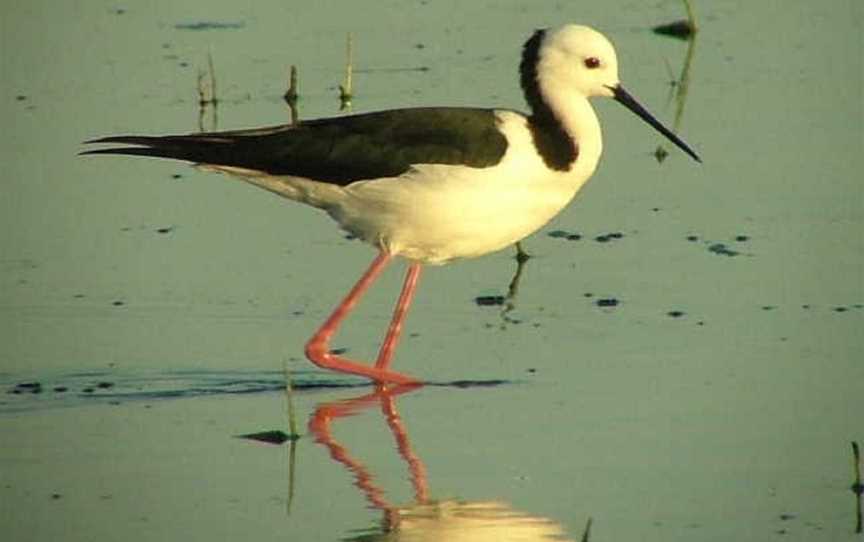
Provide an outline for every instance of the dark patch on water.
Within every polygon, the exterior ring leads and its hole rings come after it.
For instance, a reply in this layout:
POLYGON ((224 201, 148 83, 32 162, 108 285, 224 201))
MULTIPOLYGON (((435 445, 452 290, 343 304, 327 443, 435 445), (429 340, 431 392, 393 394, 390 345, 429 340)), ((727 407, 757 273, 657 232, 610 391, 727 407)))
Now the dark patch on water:
POLYGON ((655 26, 651 30, 658 35, 671 37, 683 40, 689 40, 695 31, 694 27, 689 20, 682 19, 668 23, 655 26))
MULTIPOLYGON (((583 238, 583 234, 576 232, 571 232, 564 230, 554 230, 547 233, 547 236, 553 238, 571 241, 578 241, 583 238)), ((593 237, 593 241, 600 243, 607 243, 611 241, 622 239, 625 235, 619 231, 615 231, 613 232, 602 233, 593 237)))
POLYGON ((547 233, 547 236, 553 238, 558 238, 571 241, 576 241, 581 240, 582 236, 580 233, 574 232, 570 232, 563 230, 554 230, 547 233))
MULTIPOLYGON (((707 250, 713 254, 731 257, 738 256, 742 254, 740 251, 732 248, 726 243, 717 241, 703 240, 698 234, 693 233, 686 235, 685 239, 689 242, 694 243, 701 241, 707 246, 707 250)), ((746 234, 738 234, 732 237, 732 240, 737 243, 747 243, 752 239, 750 235, 746 234)), ((747 254, 748 256, 752 256, 752 254, 747 254)))
POLYGON ((9 392, 13 394, 20 394, 25 393, 38 394, 42 392, 42 386, 41 382, 34 381, 32 382, 22 382, 15 385, 9 392))
MULTIPOLYGON (((175 371, 167 370, 160 372, 126 372, 101 371, 46 375, 35 378, 16 378, 9 374, 0 375, 0 413, 30 411, 42 409, 85 405, 94 403, 121 404, 126 402, 189 398, 205 396, 276 392, 285 390, 284 372, 278 371, 233 371, 199 370, 175 371)), ((361 387, 368 385, 366 380, 336 377, 319 371, 309 370, 292 372, 292 386, 294 390, 306 390, 361 387)))
MULTIPOLYGON (((42 375, 38 378, 15 377, 9 374, 0 374, 0 394, 0 414, 96 404, 116 405, 135 402, 215 396, 284 392, 286 384, 284 371, 180 370, 146 372, 95 371, 64 374, 42 375)), ((292 370, 291 381, 293 392, 307 392, 317 390, 363 388, 372 387, 372 383, 366 379, 342 376, 316 369, 292 370)), ((463 379, 451 381, 427 382, 427 386, 461 388, 493 387, 513 382, 499 379, 463 379)))
POLYGON ((610 232, 612 233, 607 233, 599 235, 594 238, 595 241, 601 243, 607 243, 611 241, 620 239, 624 237, 624 234, 620 232, 610 232))
POLYGON ((241 439, 252 440, 269 444, 280 445, 290 440, 297 440, 299 435, 286 433, 280 430, 271 430, 265 431, 239 435, 235 437, 241 439))
POLYGON ((479 296, 475 297, 474 301, 477 306, 500 306, 504 304, 505 300, 505 296, 499 295, 490 295, 486 296, 479 296))
POLYGON ((732 257, 737 256, 741 253, 728 247, 728 246, 723 243, 714 243, 709 245, 708 251, 715 254, 727 256, 732 257))
POLYGON ((246 24, 243 22, 229 22, 207 21, 196 21, 198 22, 181 23, 175 24, 175 28, 179 30, 191 30, 195 31, 210 30, 239 29, 243 28, 246 24))
POLYGON ((466 389, 464 388, 492 387, 499 386, 511 383, 510 381, 501 379, 480 380, 468 379, 463 380, 459 380, 439 382, 428 382, 424 385, 439 387, 452 387, 466 389))

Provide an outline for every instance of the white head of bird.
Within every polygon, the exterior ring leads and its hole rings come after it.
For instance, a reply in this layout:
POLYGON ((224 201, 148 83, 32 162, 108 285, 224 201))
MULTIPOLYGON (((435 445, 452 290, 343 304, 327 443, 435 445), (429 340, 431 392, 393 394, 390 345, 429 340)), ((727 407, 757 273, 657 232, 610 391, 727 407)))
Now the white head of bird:
POLYGON ((541 92, 555 88, 566 89, 577 92, 587 97, 600 96, 613 97, 611 89, 619 84, 617 57, 613 46, 606 37, 590 27, 575 25, 567 25, 548 34, 544 40, 537 68, 538 79, 544 88, 541 92))
POLYGON ((554 30, 539 31, 526 43, 526 48, 537 47, 537 52, 534 66, 528 60, 531 55, 524 55, 522 67, 522 85, 526 93, 526 98, 535 113, 547 109, 553 111, 567 133, 575 140, 581 143, 596 144, 595 153, 598 158, 601 149, 600 126, 586 99, 590 97, 611 97, 632 111, 695 160, 701 161, 697 154, 676 135, 660 123, 625 90, 619 80, 617 55, 611 42, 601 33, 589 27, 580 25, 566 25, 554 30), (536 94, 532 97, 532 88, 536 88, 536 94))

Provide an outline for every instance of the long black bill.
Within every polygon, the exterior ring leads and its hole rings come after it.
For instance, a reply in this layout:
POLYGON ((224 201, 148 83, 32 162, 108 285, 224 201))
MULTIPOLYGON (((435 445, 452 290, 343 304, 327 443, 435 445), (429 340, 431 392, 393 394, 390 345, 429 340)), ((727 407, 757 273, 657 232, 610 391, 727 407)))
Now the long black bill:
POLYGON ((685 143, 672 132, 664 126, 646 110, 619 84, 613 87, 609 87, 613 92, 614 99, 626 107, 645 121, 657 130, 690 156, 697 161, 701 163, 701 158, 685 143))

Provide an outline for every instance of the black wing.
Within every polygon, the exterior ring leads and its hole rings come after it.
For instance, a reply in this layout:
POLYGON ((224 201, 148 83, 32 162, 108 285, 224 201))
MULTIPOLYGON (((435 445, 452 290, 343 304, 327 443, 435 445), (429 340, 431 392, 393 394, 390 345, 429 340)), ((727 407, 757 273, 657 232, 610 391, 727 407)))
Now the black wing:
POLYGON ((295 125, 284 125, 258 129, 169 136, 115 136, 91 140, 86 143, 118 143, 138 146, 87 150, 81 154, 120 154, 170 158, 211 165, 231 166, 259 171, 274 175, 290 175, 343 185, 359 180, 395 176, 405 172, 411 165, 420 163, 463 164, 474 167, 487 167, 497 164, 506 151, 507 141, 497 126, 494 110, 471 108, 413 108, 305 121, 295 125))

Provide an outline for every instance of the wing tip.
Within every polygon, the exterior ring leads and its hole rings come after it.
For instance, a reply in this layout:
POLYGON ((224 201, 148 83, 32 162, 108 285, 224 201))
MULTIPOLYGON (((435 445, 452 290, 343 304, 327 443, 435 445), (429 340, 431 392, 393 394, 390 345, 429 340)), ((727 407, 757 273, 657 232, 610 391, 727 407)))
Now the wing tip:
POLYGON ((101 145, 105 144, 114 145, 125 145, 121 147, 115 147, 91 149, 86 149, 77 153, 79 156, 84 155, 128 155, 151 156, 159 156, 161 138, 152 136, 118 135, 120 136, 109 136, 90 139, 83 141, 82 145, 101 145))
POLYGON ((126 154, 138 154, 147 149, 144 147, 111 147, 113 148, 93 149, 88 149, 77 152, 77 156, 94 155, 126 154))

